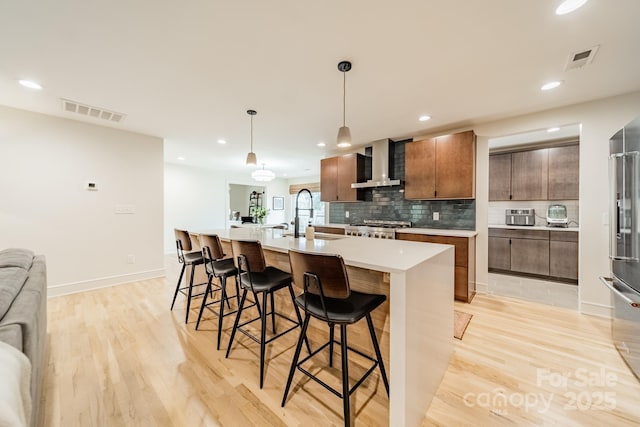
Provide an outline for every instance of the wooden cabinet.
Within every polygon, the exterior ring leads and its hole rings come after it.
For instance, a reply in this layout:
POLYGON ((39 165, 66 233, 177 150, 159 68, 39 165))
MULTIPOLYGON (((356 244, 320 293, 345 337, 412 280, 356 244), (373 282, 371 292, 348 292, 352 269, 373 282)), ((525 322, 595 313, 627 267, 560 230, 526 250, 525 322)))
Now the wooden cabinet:
POLYGON ((346 234, 344 228, 338 227, 332 227, 328 226, 316 225, 315 227, 314 225, 315 232, 321 233, 325 233, 342 235, 346 234))
POLYGON ((507 153, 489 156, 489 200, 494 201, 502 201, 511 199, 511 168, 512 162, 511 153, 507 153))
POLYGON ((433 243, 446 244, 455 246, 454 253, 455 262, 454 283, 454 293, 455 299, 466 302, 471 302, 476 292, 475 252, 476 246, 476 237, 459 237, 435 235, 429 235, 413 233, 397 233, 396 238, 399 240, 404 240, 433 243))
POLYGON ((546 200, 548 193, 548 151, 545 149, 535 150, 512 153, 512 165, 511 176, 512 200, 546 200))
POLYGON ((579 200, 579 145, 570 145, 508 153, 492 154, 489 159, 489 201, 518 200, 579 200))
POLYGON ((333 201, 355 201, 363 199, 363 192, 356 189, 351 188, 351 184, 364 181, 365 170, 364 169, 364 155, 355 153, 345 155, 321 160, 321 200, 330 202, 333 201))
POLYGON ((436 186, 435 176, 436 150, 435 152, 436 138, 429 139, 405 144, 405 199, 419 199, 423 198, 430 199, 435 198, 435 184, 436 186))
POLYGON ((405 199, 471 199, 475 197, 475 159, 476 139, 473 131, 468 131, 409 143, 405 145, 405 199))
POLYGON ((505 237, 496 237, 488 236, 488 254, 489 252, 488 265, 488 269, 505 270, 511 270, 510 247, 510 239, 505 237))
POLYGON ((578 278, 578 233, 571 231, 555 231, 539 230, 490 228, 488 240, 489 244, 488 262, 489 270, 503 273, 514 274, 532 275, 549 279, 576 283, 578 278))
POLYGON ((545 276, 549 276, 549 248, 548 231, 545 238, 511 238, 511 271, 545 276))
POLYGON ((549 276, 556 277, 563 279, 578 280, 578 232, 566 232, 550 231, 550 252, 549 256, 550 263, 549 267, 550 269, 549 276))
POLYGON ((548 149, 549 174, 548 181, 548 200, 573 200, 579 198, 579 146, 574 145, 572 146, 554 147, 548 149))

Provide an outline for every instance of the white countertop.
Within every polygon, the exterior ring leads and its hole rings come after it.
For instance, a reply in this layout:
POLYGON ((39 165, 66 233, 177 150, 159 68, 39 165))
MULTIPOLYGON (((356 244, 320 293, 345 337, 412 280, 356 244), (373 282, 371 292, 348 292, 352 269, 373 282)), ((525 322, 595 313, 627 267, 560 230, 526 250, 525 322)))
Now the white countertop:
POLYGON ((235 239, 243 239, 260 240, 263 248, 275 251, 286 252, 290 249, 297 249, 312 252, 321 253, 340 254, 347 265, 391 273, 406 272, 421 263, 453 247, 449 245, 445 245, 397 240, 373 239, 358 237, 353 237, 323 233, 316 233, 316 240, 307 240, 303 237, 296 239, 291 236, 284 236, 288 232, 283 230, 248 228, 229 229, 201 230, 202 234, 217 234, 223 242, 235 239))
POLYGON ((506 229, 529 230, 533 230, 554 231, 562 231, 579 232, 579 227, 560 227, 538 226, 522 226, 506 225, 502 224, 500 225, 488 225, 488 228, 501 229, 506 229))

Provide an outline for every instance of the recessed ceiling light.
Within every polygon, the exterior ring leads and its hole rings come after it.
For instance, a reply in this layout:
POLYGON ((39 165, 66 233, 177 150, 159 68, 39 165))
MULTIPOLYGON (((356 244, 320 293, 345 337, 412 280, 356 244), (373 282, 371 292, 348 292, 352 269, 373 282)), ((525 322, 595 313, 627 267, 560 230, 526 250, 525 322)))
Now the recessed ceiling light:
POLYGON ((18 80, 19 84, 23 86, 31 89, 40 90, 42 89, 42 86, 36 82, 28 80, 18 80))
POLYGON ((556 88, 562 84, 562 81, 550 81, 541 86, 541 90, 546 91, 546 90, 550 90, 556 88))
POLYGON ((431 116, 427 115, 423 115, 419 117, 419 121, 423 122, 426 121, 430 120, 431 118, 431 116))
POLYGON ((186 158, 181 156, 177 158, 178 160, 182 161, 186 160, 184 159, 186 158))
POLYGON ((316 145, 319 147, 325 147, 326 145, 326 143, 322 142, 320 142, 316 145))
POLYGON ((223 145, 227 143, 226 140, 222 139, 218 139, 217 141, 218 143, 223 145))
POLYGON ((561 129, 558 127, 550 127, 552 128, 548 128, 547 131, 548 132, 550 133, 559 131, 561 129))
POLYGON ((558 15, 562 15, 570 13, 576 10, 584 5, 588 0, 565 0, 558 6, 555 12, 558 15))

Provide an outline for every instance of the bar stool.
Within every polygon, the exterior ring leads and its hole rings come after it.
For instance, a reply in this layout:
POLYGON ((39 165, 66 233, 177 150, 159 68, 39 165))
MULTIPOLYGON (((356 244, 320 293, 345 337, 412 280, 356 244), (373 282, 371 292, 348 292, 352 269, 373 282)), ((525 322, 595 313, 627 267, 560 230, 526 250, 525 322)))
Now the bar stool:
POLYGON ((192 296, 198 296, 203 294, 192 295, 193 282, 195 270, 195 267, 204 263, 201 251, 192 252, 192 247, 191 240, 187 231, 179 229, 174 229, 178 260, 183 265, 178 279, 171 307, 172 311, 179 291, 186 295, 187 295, 187 303, 185 323, 188 323, 190 307, 192 296), (191 266, 189 281, 189 285, 181 288, 180 286, 185 270, 187 266, 191 266))
POLYGON ((367 294, 351 290, 344 262, 340 255, 334 255, 307 253, 296 250, 289 250, 289 257, 294 283, 303 287, 304 293, 296 298, 295 303, 306 313, 292 362, 282 402, 284 408, 296 368, 343 400, 344 420, 346 426, 350 426, 350 396, 378 366, 388 396, 389 386, 387 376, 370 313, 387 300, 385 295, 367 294), (329 350, 329 367, 333 364, 333 343, 340 344, 341 348, 342 376, 342 392, 333 388, 300 366, 328 346, 329 350), (329 341, 299 362, 300 353, 303 339, 305 339, 311 317, 327 322, 330 329, 329 341), (355 323, 366 317, 368 327, 375 352, 375 359, 349 346, 347 340, 347 326, 355 323), (373 364, 363 376, 350 389, 348 371, 348 349, 373 362, 373 364), (340 325, 341 341, 334 340, 334 325, 340 325))
POLYGON ((236 310, 225 313, 225 301, 230 310, 229 298, 236 297, 239 304, 240 296, 237 276, 238 272, 234 263, 233 258, 226 258, 218 235, 214 235, 201 234, 199 237, 204 263, 208 278, 207 285, 195 328, 197 331, 205 308, 211 310, 218 318, 217 345, 217 351, 220 347, 222 327, 224 317, 234 314, 238 311, 236 310), (227 277, 236 276, 236 293, 230 297, 227 293, 226 287, 227 277), (221 291, 220 299, 207 302, 208 295, 213 296, 213 291, 221 291), (218 311, 214 310, 208 307, 219 303, 218 311), (220 286, 213 283, 214 277, 220 280, 220 286))
MULTIPOLYGON (((295 297, 292 286, 292 275, 272 266, 266 266, 263 250, 260 242, 253 240, 232 240, 232 249, 239 275, 242 292, 241 300, 239 305, 226 354, 228 359, 236 332, 239 331, 260 345, 260 388, 263 388, 264 378, 265 348, 267 344, 302 325, 302 319, 297 305, 293 304, 297 318, 297 321, 275 311, 274 298, 274 292, 281 289, 288 288, 293 303, 295 297), (275 318, 276 314, 294 325, 276 335, 276 327, 275 318), (242 311, 255 305, 258 311, 259 316, 240 323, 242 311), (256 337, 242 327, 260 319, 260 337, 256 337), (273 336, 267 339, 266 335, 267 329, 267 317, 270 313, 271 317, 273 336), (254 303, 245 307, 248 290, 254 294, 254 303), (269 296, 271 301, 271 312, 267 313, 267 300, 269 296), (258 294, 262 294, 262 304, 258 302, 258 294)), ((307 349, 310 351, 307 340, 307 349)))

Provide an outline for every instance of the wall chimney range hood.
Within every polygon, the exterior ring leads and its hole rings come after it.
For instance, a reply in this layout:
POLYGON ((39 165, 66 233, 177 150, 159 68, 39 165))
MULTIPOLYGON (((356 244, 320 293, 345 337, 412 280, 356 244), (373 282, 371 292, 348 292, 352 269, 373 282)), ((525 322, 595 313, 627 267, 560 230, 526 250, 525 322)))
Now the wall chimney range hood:
POLYGON ((376 187, 401 185, 401 181, 396 179, 392 179, 389 172, 390 168, 390 147, 391 141, 388 139, 385 139, 372 142, 372 179, 365 182, 351 184, 351 188, 371 188, 376 187))

